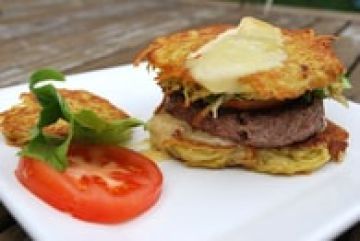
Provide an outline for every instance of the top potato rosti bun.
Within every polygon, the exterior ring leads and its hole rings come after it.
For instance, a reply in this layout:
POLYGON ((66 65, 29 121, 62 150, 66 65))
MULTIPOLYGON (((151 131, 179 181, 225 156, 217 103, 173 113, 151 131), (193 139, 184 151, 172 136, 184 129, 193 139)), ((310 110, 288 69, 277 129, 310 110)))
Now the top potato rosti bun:
MULTIPOLYGON (((338 81, 338 77, 342 75, 345 70, 342 64, 332 51, 331 44, 334 39, 332 36, 320 35, 316 35, 313 30, 292 30, 282 29, 282 33, 284 37, 284 47, 288 57, 285 61, 282 67, 277 67, 270 70, 256 73, 238 79, 239 84, 246 90, 245 96, 250 99, 259 100, 281 100, 297 98, 302 95, 307 91, 328 86, 330 84, 338 81)), ((160 71, 157 78, 161 86, 175 85, 186 86, 202 91, 204 96, 208 95, 207 91, 197 84, 185 66, 186 59, 189 54, 214 39, 221 33, 234 27, 230 25, 215 25, 212 26, 189 30, 156 39, 136 57, 134 63, 137 64, 143 60, 147 60, 151 66, 160 69, 160 71)))

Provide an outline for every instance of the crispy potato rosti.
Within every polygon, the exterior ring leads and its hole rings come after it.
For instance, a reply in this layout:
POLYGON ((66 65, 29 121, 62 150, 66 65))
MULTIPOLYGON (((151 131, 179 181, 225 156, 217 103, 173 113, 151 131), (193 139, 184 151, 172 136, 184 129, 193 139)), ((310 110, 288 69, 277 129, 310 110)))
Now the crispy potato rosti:
MULTIPOLYGON (((264 71, 239 78, 238 82, 247 93, 243 93, 248 99, 275 100, 293 99, 300 96, 309 90, 325 87, 332 83, 338 81, 340 76, 345 72, 344 66, 334 54, 331 45, 334 39, 332 36, 316 35, 313 30, 292 30, 282 29, 282 33, 284 37, 284 47, 288 57, 285 61, 283 66, 264 71)), ((139 63, 143 60, 147 60, 151 66, 159 68, 158 80, 161 86, 169 89, 169 85, 176 90, 181 86, 186 86, 191 89, 196 89, 195 92, 200 92, 204 96, 208 95, 205 90, 198 90, 203 88, 196 83, 185 66, 185 62, 188 55, 218 36, 221 33, 233 27, 229 25, 216 25, 212 26, 190 30, 155 39, 148 47, 138 54, 134 61, 135 65, 139 63)))
POLYGON ((151 143, 157 148, 164 151, 181 160, 186 164, 190 166, 213 168, 221 168, 229 166, 241 166, 256 171, 277 174, 285 174, 289 175, 299 173, 310 172, 319 168, 330 160, 341 161, 344 152, 347 146, 348 133, 344 130, 328 120, 326 130, 301 143, 279 148, 254 148, 247 146, 237 145, 230 141, 215 137, 203 132, 194 130, 186 123, 175 118, 168 114, 162 113, 154 116, 148 125, 151 136, 151 143))
MULTIPOLYGON (((0 114, 0 127, 9 145, 21 146, 25 144, 29 141, 31 133, 31 129, 36 125, 41 109, 34 95, 29 93, 24 93, 20 95, 21 103, 0 114)), ((59 92, 62 95, 69 105, 71 110, 74 112, 84 109, 88 109, 93 111, 106 120, 122 119, 129 116, 125 113, 117 108, 108 101, 89 92, 82 90, 70 90, 60 89, 59 92)), ((59 120, 58 122, 45 128, 44 131, 49 134, 56 136, 65 136, 68 132, 68 125, 64 120, 59 120)))

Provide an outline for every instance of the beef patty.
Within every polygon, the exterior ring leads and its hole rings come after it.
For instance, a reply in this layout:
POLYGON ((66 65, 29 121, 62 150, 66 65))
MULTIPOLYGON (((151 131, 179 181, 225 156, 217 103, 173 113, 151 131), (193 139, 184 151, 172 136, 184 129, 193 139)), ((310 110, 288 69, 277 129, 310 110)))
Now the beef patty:
POLYGON ((323 103, 321 99, 315 99, 310 103, 306 104, 299 101, 294 101, 285 105, 276 108, 263 110, 241 111, 235 109, 223 108, 219 108, 217 119, 210 114, 201 119, 197 118, 199 112, 203 110, 206 104, 201 101, 196 102, 187 107, 184 104, 184 99, 182 95, 177 93, 166 97, 161 107, 160 111, 164 111, 179 119, 186 121, 194 128, 222 138, 231 140, 238 143, 256 147, 263 147, 268 148, 285 146, 294 143, 302 141, 325 128, 325 123, 323 103))

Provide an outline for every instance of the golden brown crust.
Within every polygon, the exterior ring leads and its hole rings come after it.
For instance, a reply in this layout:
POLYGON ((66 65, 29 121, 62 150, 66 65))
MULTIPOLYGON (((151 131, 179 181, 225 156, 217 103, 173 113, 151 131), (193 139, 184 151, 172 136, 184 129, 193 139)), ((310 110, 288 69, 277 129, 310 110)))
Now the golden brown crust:
MULTIPOLYGON (((333 51, 331 45, 334 39, 332 36, 320 35, 316 35, 313 30, 308 29, 304 30, 289 30, 283 29, 282 32, 285 40, 284 44, 288 57, 283 66, 275 68, 271 70, 257 73, 239 79, 239 84, 249 86, 251 91, 248 93, 251 99, 274 99, 283 100, 300 96, 308 90, 324 87, 336 81, 345 71, 344 67, 333 51)), ((151 66, 161 69, 157 79, 161 82, 171 79, 176 79, 180 80, 182 85, 194 84, 194 81, 185 66, 185 60, 189 53, 194 51, 216 37, 219 34, 233 27, 229 25, 215 25, 198 29, 194 29, 155 39, 150 45, 137 55, 133 63, 136 64, 143 60, 147 60, 151 66)))
POLYGON ((141 61, 146 60, 152 65, 159 68, 170 68, 182 65, 185 60, 187 55, 192 51, 194 51, 209 41, 215 38, 219 34, 227 30, 233 25, 223 24, 221 25, 214 25, 198 29, 194 29, 176 33, 166 36, 158 37, 152 42, 143 50, 136 55, 134 60, 134 64, 138 65, 141 61))
POLYGON ((341 161, 344 153, 348 145, 348 139, 349 135, 347 131, 329 120, 327 120, 327 126, 323 132, 318 133, 304 142, 293 145, 295 147, 309 147, 318 145, 322 143, 326 143, 326 145, 329 150, 332 160, 337 161, 341 161))
MULTIPOLYGON (((20 97, 21 103, 0 114, 0 131, 2 131, 9 145, 22 146, 29 140, 31 129, 36 125, 41 109, 34 95, 27 93, 22 93, 20 97)), ((125 113, 117 108, 108 101, 87 91, 81 90, 72 90, 60 89, 59 92, 67 102, 73 112, 79 111, 81 109, 88 109, 94 111, 101 117, 107 120, 121 119, 129 116, 125 113)), ((65 136, 68 132, 68 124, 64 121, 61 120, 56 123, 45 128, 46 133, 56 136, 65 136)))

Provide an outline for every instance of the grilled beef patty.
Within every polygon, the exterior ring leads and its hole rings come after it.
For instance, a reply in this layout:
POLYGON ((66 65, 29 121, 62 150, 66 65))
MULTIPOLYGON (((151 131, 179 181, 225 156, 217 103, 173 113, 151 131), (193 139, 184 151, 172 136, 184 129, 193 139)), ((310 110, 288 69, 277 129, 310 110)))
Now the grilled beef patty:
POLYGON ((200 101, 193 103, 187 108, 184 104, 184 97, 180 94, 176 93, 166 97, 161 107, 161 111, 165 111, 177 118, 186 121, 194 128, 222 138, 231 140, 238 143, 256 147, 263 147, 268 148, 285 146, 297 142, 303 141, 317 132, 322 131, 325 126, 325 121, 323 103, 321 99, 314 99, 312 103, 306 104, 299 101, 294 101, 285 105, 271 109, 261 110, 244 111, 228 108, 220 108, 218 111, 218 117, 214 118, 211 113, 203 118, 196 118, 206 105, 204 102, 200 101))

